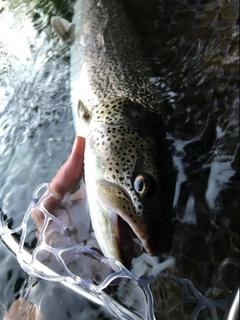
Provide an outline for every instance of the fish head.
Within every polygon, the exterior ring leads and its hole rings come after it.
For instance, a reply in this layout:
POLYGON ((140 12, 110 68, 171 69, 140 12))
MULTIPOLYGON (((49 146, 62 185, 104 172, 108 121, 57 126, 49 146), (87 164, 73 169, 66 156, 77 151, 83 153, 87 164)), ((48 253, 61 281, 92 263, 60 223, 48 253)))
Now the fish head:
POLYGON ((90 213, 93 227, 100 246, 105 256, 112 257, 128 265, 136 254, 136 242, 134 236, 139 240, 142 247, 149 255, 157 255, 169 251, 169 236, 166 235, 172 220, 171 206, 172 198, 172 188, 169 174, 171 167, 171 162, 167 149, 164 128, 160 112, 156 109, 144 106, 136 101, 119 98, 110 100, 95 107, 89 119, 88 132, 86 139, 85 162, 85 179, 89 202, 90 213))

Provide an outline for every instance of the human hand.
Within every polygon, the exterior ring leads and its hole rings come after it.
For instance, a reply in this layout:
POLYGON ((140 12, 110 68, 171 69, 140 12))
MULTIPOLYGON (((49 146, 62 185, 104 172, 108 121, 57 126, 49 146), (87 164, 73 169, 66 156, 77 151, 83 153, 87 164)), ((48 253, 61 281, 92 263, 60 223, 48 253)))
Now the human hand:
MULTIPOLYGON (((50 212, 54 215, 54 211, 55 213, 59 207, 62 200, 67 192, 71 192, 74 188, 79 182, 81 178, 83 171, 83 162, 84 156, 85 140, 83 137, 77 136, 75 139, 71 154, 65 163, 61 167, 52 181, 49 185, 50 190, 53 195, 48 198, 44 203, 44 207, 50 212)), ((34 210, 32 215, 38 232, 39 232, 43 224, 44 216, 42 212, 38 210, 34 210)), ((48 190, 45 192, 49 192, 48 190)))
POLYGON ((45 317, 44 317, 36 306, 27 302, 24 298, 19 298, 13 302, 11 306, 7 312, 3 320, 45 320, 45 317))

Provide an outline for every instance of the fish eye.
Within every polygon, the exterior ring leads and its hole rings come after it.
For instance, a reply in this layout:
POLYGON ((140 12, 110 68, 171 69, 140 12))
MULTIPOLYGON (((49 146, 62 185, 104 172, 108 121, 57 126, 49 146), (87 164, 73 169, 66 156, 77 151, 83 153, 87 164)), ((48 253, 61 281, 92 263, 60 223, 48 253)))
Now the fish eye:
POLYGON ((136 192, 140 194, 140 196, 144 196, 148 191, 149 187, 149 182, 150 182, 147 176, 142 174, 141 174, 137 176, 134 181, 134 188, 136 192))

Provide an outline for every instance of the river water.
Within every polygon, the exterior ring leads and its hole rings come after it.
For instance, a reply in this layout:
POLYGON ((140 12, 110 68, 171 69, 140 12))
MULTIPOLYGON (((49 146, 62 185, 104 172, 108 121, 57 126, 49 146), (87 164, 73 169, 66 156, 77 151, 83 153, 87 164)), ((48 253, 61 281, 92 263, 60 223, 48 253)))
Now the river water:
MULTIPOLYGON (((239 173, 239 55, 238 2, 229 0, 209 1, 186 1, 148 0, 139 5, 137 1, 132 1, 129 9, 142 37, 148 59, 154 66, 151 80, 156 84, 159 101, 163 107, 169 143, 177 173, 176 190, 174 204, 177 220, 172 252, 176 262, 174 275, 191 281, 199 292, 211 300, 226 300, 227 304, 222 303, 227 310, 237 290, 239 267, 239 187, 238 183, 239 173)), ((18 227, 29 204, 34 190, 41 182, 49 182, 69 155, 74 137, 74 132, 70 104, 69 63, 69 49, 57 38, 50 25, 50 16, 59 15, 71 21, 71 7, 64 1, 35 1, 12 0, 0 2, 0 190, 0 208, 7 217, 12 219, 11 227, 18 227)), ((42 283, 33 300, 42 298, 42 305, 51 299, 48 311, 52 319, 106 319, 108 313, 79 297, 77 307, 74 298, 57 288, 42 283), (68 309, 62 306, 62 300, 67 301, 68 309)), ((21 269, 16 259, 0 241, 0 320, 15 299, 23 292, 28 276, 21 269)), ((186 303, 177 305, 182 287, 175 282, 160 279, 158 285, 162 290, 154 288, 156 318, 161 319, 189 319, 194 301, 188 298, 186 303)), ((223 319, 225 311, 220 308, 216 317, 208 310, 204 309, 197 319, 223 319)))

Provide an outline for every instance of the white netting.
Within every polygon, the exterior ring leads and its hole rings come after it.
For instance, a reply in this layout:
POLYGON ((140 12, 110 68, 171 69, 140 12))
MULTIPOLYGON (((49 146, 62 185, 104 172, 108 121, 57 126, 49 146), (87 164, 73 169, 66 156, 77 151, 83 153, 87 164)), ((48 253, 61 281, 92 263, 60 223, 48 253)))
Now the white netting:
MULTIPOLYGON (((165 271, 174 267, 174 259, 170 257, 163 263, 154 263, 154 259, 149 258, 146 254, 136 260, 132 272, 127 269, 117 260, 104 257, 102 255, 91 228, 90 219, 88 215, 87 198, 77 199, 68 193, 59 204, 57 211, 54 215, 48 211, 44 205, 49 198, 54 196, 47 184, 43 184, 38 187, 34 193, 32 202, 24 216, 21 226, 13 230, 8 228, 8 221, 4 222, 2 217, 0 227, 0 234, 10 246, 10 239, 20 233, 19 243, 16 254, 21 267, 30 275, 45 280, 58 282, 99 305, 105 305, 118 319, 173 319, 170 313, 185 303, 192 304, 191 320, 203 319, 202 310, 206 309, 210 319, 219 320, 217 309, 226 310, 228 300, 210 300, 199 292, 189 280, 171 276, 165 271), (173 284, 180 289, 180 295, 172 302, 166 303, 158 293, 160 289, 170 291, 173 284), (32 216, 32 212, 42 215, 41 227, 37 236, 32 216), (43 194, 44 189, 48 190, 43 194), (152 291, 156 297, 154 299, 152 291)), ((84 195, 84 185, 81 189, 84 195)))

